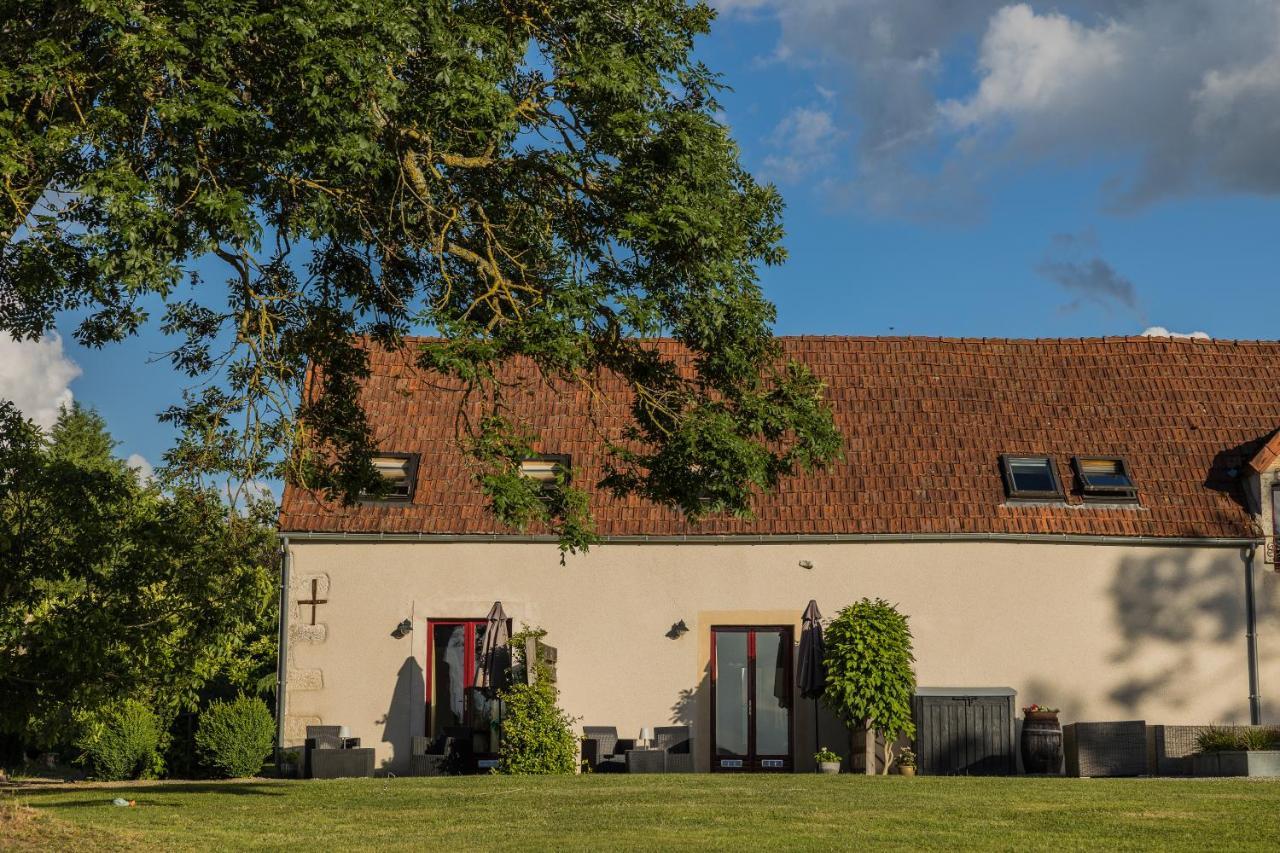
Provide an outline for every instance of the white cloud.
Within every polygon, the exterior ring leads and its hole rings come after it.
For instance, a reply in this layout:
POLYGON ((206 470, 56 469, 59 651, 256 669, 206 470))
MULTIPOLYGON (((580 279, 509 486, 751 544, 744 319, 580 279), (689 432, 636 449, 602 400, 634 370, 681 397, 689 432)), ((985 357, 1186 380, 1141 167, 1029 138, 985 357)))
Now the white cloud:
POLYGON ((46 429, 53 425, 61 407, 70 405, 73 399, 70 383, 82 373, 80 367, 63 353, 62 339, 55 333, 37 341, 15 341, 7 335, 0 334, 0 398, 11 400, 27 417, 46 429))
POLYGON ((792 182, 812 173, 826 168, 832 163, 835 143, 843 136, 829 111, 810 107, 796 107, 776 125, 770 136, 769 143, 778 152, 765 157, 765 175, 783 181, 792 182))
POLYGON ((1173 332, 1162 326, 1152 326, 1144 330, 1140 335, 1147 337, 1162 337, 1196 339, 1211 339, 1211 336, 1202 331, 1197 331, 1189 333, 1185 333, 1173 332))
POLYGON ((1022 4, 999 9, 990 20, 979 53, 981 83, 967 101, 948 100, 938 106, 943 116, 959 127, 970 127, 996 119, 1062 109, 1065 103, 1075 110, 1087 105, 1097 87, 1115 75, 1123 63, 1122 42, 1126 30, 1114 21, 1092 30, 1060 14, 1036 15, 1029 6, 1022 4))
POLYGON ((1280 157, 1274 156, 1280 131, 1280 5, 1276 0, 972 0, 944 5, 935 0, 724 0, 716 4, 728 14, 775 17, 781 31, 774 59, 812 71, 824 87, 837 91, 838 113, 858 129, 834 155, 836 171, 854 175, 844 193, 861 204, 883 212, 945 215, 971 210, 985 183, 1002 172, 1042 161, 1101 164, 1113 170, 1103 188, 1113 206, 1132 208, 1176 195, 1233 193, 1280 194, 1280 157))
POLYGON ((151 481, 154 477, 154 468, 148 460, 140 454, 134 453, 127 458, 126 463, 130 468, 134 470, 140 483, 145 484, 151 481))

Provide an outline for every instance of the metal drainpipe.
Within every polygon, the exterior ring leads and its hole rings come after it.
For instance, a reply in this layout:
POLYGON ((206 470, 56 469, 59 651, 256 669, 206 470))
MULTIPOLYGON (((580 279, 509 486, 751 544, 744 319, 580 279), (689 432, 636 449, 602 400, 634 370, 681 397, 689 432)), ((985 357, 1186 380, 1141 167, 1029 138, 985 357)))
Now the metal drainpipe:
POLYGON ((1250 724, 1261 725, 1261 702, 1259 682, 1257 640, 1256 609, 1254 587, 1254 559, 1256 547, 1251 545, 1244 549, 1246 608, 1246 633, 1248 664, 1250 724))
POLYGON ((287 649, 288 627, 288 595, 290 580, 290 557, 288 536, 281 536, 281 573, 279 603, 279 630, 277 654, 276 724, 277 765, 279 761, 280 748, 284 747, 283 738, 286 703, 285 699, 287 672, 287 649))

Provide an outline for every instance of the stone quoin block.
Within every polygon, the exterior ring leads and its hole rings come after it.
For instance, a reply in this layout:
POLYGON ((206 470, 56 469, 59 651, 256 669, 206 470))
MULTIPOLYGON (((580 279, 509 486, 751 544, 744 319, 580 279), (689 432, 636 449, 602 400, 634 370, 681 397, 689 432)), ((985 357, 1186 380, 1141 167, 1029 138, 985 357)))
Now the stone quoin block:
POLYGON ((324 642, 327 637, 327 626, 323 624, 310 625, 306 624, 294 624, 289 627, 290 642, 295 643, 299 642, 316 644, 324 642))
POLYGON ((319 715, 297 714, 286 714, 283 729, 283 737, 286 744, 296 743, 300 744, 305 740, 307 726, 321 725, 322 719, 319 715))
POLYGON ((288 672, 287 683, 289 691, 321 690, 324 686, 322 671, 317 668, 314 669, 293 669, 288 672))

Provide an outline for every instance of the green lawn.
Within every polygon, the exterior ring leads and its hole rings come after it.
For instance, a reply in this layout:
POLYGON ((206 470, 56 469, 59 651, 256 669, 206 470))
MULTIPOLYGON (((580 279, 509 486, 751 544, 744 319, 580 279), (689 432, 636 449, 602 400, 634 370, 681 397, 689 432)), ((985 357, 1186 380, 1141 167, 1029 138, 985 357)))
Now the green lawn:
POLYGON ((219 783, 138 784, 126 787, 78 786, 10 791, 0 803, 0 848, 68 847, 185 850, 262 849, 461 849, 756 848, 777 846, 824 849, 870 844, 930 849, 961 847, 1043 849, 1276 849, 1280 844, 1280 783, 1242 780, 1116 780, 943 778, 691 775, 536 778, 373 779, 311 782, 250 781, 219 783), (135 809, 111 806, 115 796, 138 801, 135 809))

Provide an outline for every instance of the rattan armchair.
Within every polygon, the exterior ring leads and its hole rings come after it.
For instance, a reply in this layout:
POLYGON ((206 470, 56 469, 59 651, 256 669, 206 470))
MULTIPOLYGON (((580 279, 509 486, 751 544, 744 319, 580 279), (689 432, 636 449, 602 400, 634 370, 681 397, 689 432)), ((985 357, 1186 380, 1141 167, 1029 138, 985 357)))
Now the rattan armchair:
POLYGON ((664 751, 664 771, 670 773, 682 773, 693 772, 693 757, 691 745, 690 726, 668 726, 655 728, 653 746, 664 751))
POLYGON ((608 773, 613 772, 626 772, 626 751, 635 748, 635 741, 631 739, 619 739, 615 726, 584 726, 582 742, 582 759, 584 766, 592 772, 608 773))

